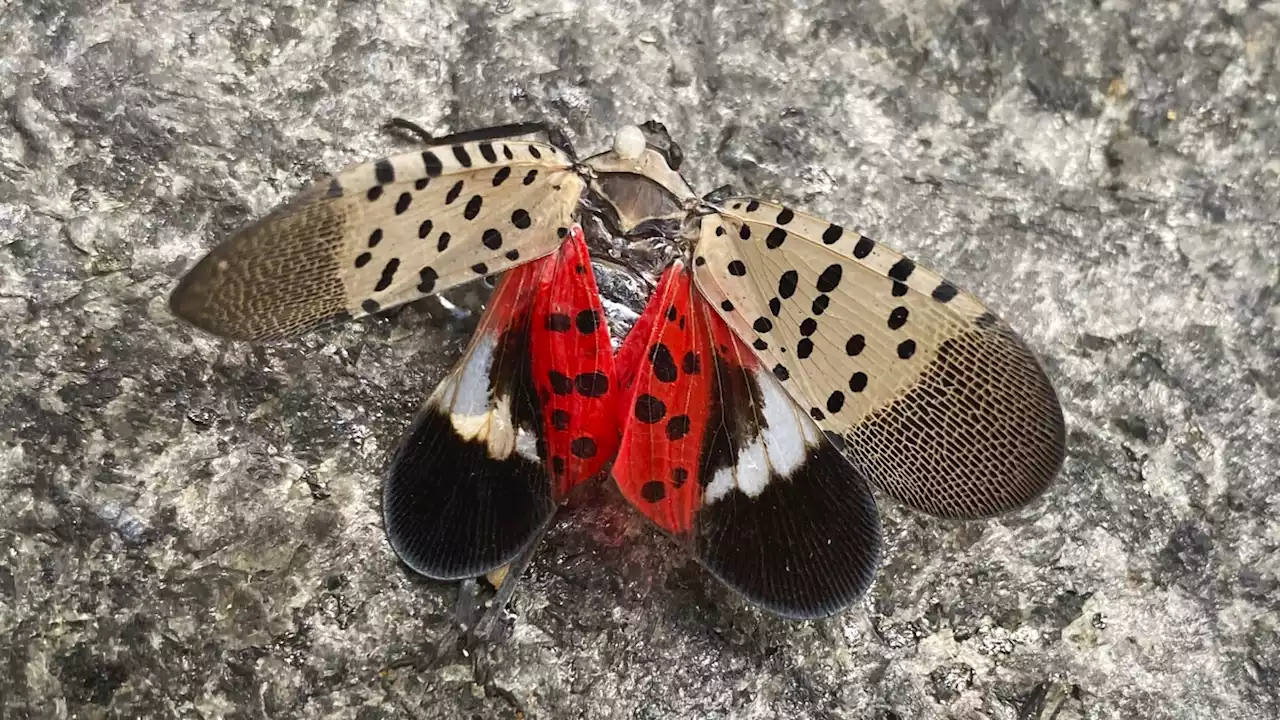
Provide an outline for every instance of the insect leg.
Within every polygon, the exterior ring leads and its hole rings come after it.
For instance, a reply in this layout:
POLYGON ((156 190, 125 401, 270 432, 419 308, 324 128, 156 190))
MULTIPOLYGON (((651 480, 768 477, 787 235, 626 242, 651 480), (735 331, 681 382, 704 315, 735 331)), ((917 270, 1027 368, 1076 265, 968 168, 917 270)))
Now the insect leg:
POLYGON ((475 625, 469 636, 475 642, 491 641, 497 623, 515 591, 519 579, 530 563, 546 530, 544 529, 535 541, 509 564, 503 580, 492 599, 488 603, 488 608, 475 625))
POLYGON ((435 146, 468 142, 504 139, 539 133, 545 134, 550 143, 573 158, 577 158, 572 146, 563 128, 541 121, 507 124, 464 131, 444 136, 435 137, 419 125, 405 118, 393 117, 384 124, 384 130, 400 130, 414 136, 429 146, 435 146))

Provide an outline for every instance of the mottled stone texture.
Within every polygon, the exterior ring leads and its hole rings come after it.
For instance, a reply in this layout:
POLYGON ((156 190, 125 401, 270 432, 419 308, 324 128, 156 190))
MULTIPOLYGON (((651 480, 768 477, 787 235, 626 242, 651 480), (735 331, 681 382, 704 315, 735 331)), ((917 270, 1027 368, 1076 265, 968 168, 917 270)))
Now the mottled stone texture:
POLYGON ((1273 718, 1280 715, 1280 520, 1280 238, 1280 49, 1276 2, 829 0, 767 2, 601 0, 314 2, 16 0, 0 8, 0 690, 4 717, 514 717, 727 718, 1273 718), (541 116, 565 125, 582 150, 600 148, 617 124, 661 118, 687 150, 689 179, 705 190, 726 182, 836 219, 905 251, 983 297, 1042 353, 1066 407, 1070 449, 1060 484, 1034 507, 992 523, 940 523, 883 501, 888 558, 868 599, 831 621, 790 625, 743 606, 640 520, 610 487, 590 489, 562 514, 514 599, 511 636, 497 647, 463 656, 449 644, 455 587, 411 577, 386 546, 378 510, 381 470, 415 407, 456 356, 470 327, 433 304, 262 349, 196 335, 167 314, 165 296, 184 269, 224 233, 270 208, 312 175, 405 146, 377 130, 394 113, 441 132, 541 116))

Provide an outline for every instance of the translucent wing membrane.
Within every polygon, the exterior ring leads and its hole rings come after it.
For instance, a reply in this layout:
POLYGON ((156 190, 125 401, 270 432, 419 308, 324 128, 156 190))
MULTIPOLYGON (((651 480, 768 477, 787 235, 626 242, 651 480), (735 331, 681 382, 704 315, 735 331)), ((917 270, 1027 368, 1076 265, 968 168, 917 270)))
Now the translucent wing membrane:
POLYGON ((233 339, 270 340, 296 336, 323 323, 373 313, 554 252, 572 221, 584 185, 563 152, 550 145, 513 139, 471 142, 429 148, 352 167, 319 182, 215 248, 186 275, 170 297, 174 313, 206 331, 233 339))
POLYGON ((973 297, 901 255, 857 233, 779 205, 736 197, 702 220, 696 272, 697 286, 787 392, 823 429, 841 437, 845 455, 879 488, 913 507, 941 517, 980 517, 1003 512, 1030 501, 1047 487, 1062 464, 1065 429, 1056 395, 1038 361, 1009 327, 973 297))
POLYGON ((408 565, 424 575, 444 580, 474 577, 506 564, 528 546, 552 517, 557 504, 572 487, 597 473, 613 453, 618 441, 612 351, 580 227, 574 226, 560 252, 504 274, 462 359, 431 395, 396 453, 384 491, 384 515, 391 546, 408 565))
POLYGON ((751 601, 781 615, 796 618, 823 617, 848 605, 868 588, 879 555, 879 523, 873 499, 860 474, 828 443, 812 420, 797 407, 698 294, 682 264, 667 270, 643 315, 619 352, 626 408, 624 435, 612 473, 625 497, 684 546, 722 581, 751 601))

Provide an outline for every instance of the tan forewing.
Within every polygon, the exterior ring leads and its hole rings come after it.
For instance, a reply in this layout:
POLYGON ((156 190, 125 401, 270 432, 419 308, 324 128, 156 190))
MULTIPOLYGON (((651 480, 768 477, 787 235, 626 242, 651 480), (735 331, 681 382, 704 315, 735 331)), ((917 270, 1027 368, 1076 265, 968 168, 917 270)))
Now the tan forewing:
POLYGON ((174 313, 211 333, 235 339, 268 340, 292 337, 327 322, 366 315, 503 270, 553 252, 572 223, 583 185, 567 157, 552 145, 519 140, 503 140, 432 147, 351 167, 319 182, 216 247, 184 277, 170 299, 174 313))
POLYGON ((842 441, 844 454, 883 490, 914 507, 936 515, 962 517, 987 516, 1019 506, 1040 494, 1056 474, 1063 457, 1063 421, 1056 395, 1037 359, 1009 327, 974 298, 930 271, 858 233, 775 204, 738 197, 702 220, 694 267, 698 286, 726 321, 819 424, 842 441))

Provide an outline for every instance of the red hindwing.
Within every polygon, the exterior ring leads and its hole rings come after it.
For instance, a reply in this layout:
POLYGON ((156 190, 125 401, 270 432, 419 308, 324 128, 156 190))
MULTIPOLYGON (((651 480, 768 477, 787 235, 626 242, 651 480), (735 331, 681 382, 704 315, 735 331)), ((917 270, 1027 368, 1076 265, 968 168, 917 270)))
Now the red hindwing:
POLYGON ((879 523, 874 501, 864 478, 839 452, 707 303, 680 262, 665 271, 640 320, 620 349, 618 364, 623 390, 618 405, 624 432, 612 473, 623 495, 728 586, 774 613, 793 618, 820 617, 839 610, 861 595, 869 585, 879 554, 879 523))
POLYGON ((620 430, 615 420, 616 375, 612 344, 581 228, 575 225, 560 252, 541 276, 534 302, 531 332, 532 374, 539 392, 550 467, 554 476, 555 499, 560 500, 575 486, 597 474, 617 450, 620 430))
POLYGON ((474 577, 506 564, 532 543, 554 515, 557 505, 575 485, 597 473, 615 451, 619 440, 614 387, 616 380, 611 346, 581 228, 574 226, 558 253, 505 272, 464 355, 427 401, 396 452, 384 490, 384 515, 390 544, 407 565, 428 576, 443 579, 474 577))

